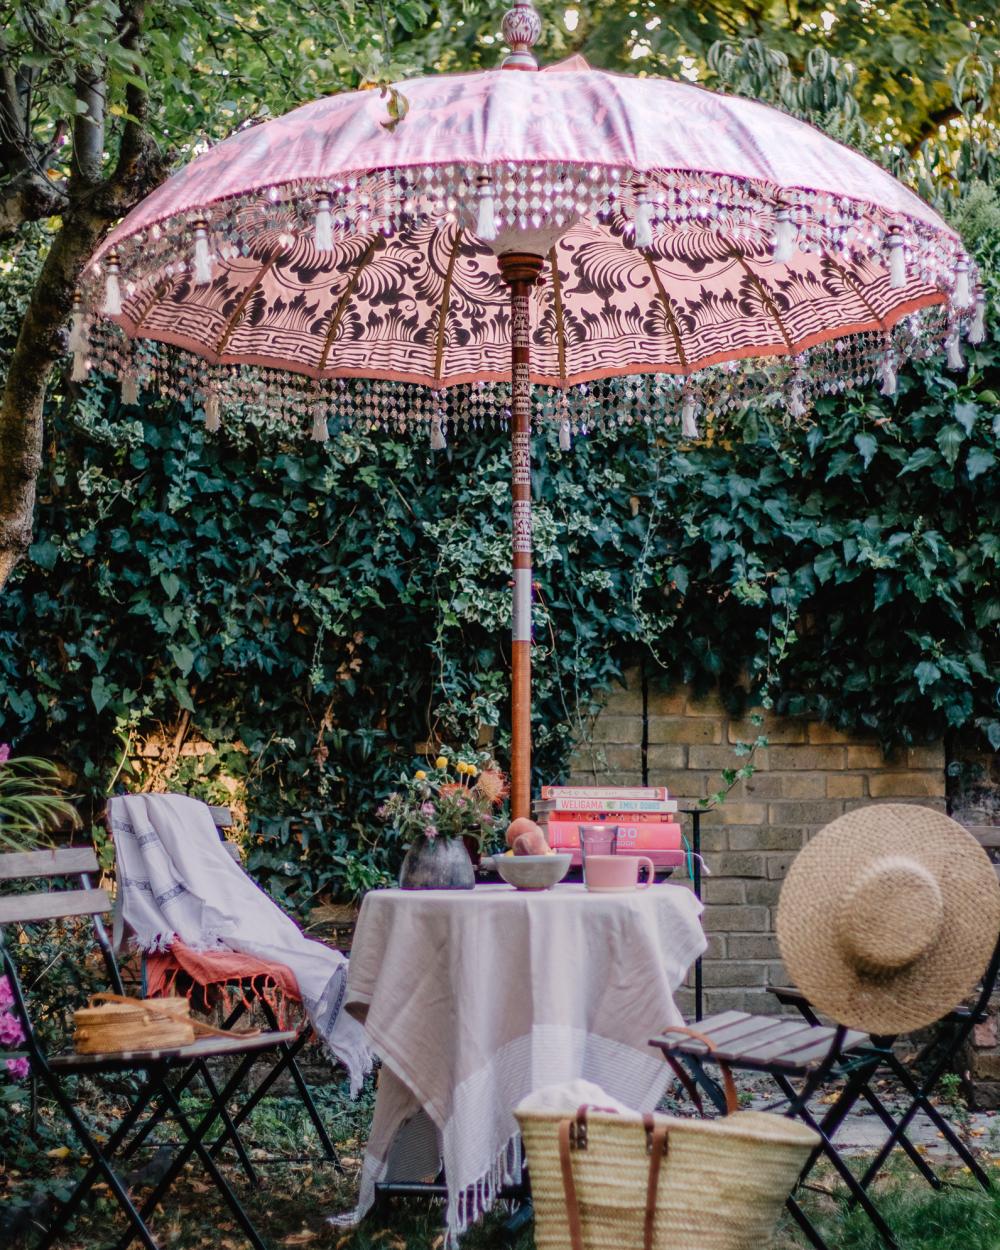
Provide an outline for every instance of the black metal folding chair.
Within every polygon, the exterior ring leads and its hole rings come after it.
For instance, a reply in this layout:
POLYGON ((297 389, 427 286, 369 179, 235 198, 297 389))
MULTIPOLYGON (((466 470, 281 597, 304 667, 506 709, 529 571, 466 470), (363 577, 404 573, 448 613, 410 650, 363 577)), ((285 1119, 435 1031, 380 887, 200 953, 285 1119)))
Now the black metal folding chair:
MULTIPOLYGON (((987 1007, 1000 971, 1000 945, 998 941, 975 1003, 948 1013, 935 1028, 935 1034, 918 1052, 909 1065, 904 1064, 894 1051, 896 1036, 873 1039, 882 1056, 880 1064, 873 1069, 860 1093, 889 1130, 889 1136, 877 1152, 860 1180, 863 1189, 869 1189, 896 1146, 901 1147, 923 1178, 937 1190, 948 1183, 937 1174, 926 1157, 918 1151, 908 1136, 908 1130, 918 1113, 923 1112, 983 1188, 992 1189, 994 1182, 933 1101, 932 1097, 945 1073, 954 1069, 957 1055, 962 1051, 975 1026, 988 1018, 987 1007), (907 1094, 910 1102, 900 1115, 893 1114, 870 1083, 884 1071, 888 1071, 907 1094)), ((817 1025, 821 1022, 805 995, 793 987, 771 987, 770 991, 782 1004, 794 1007, 808 1024, 817 1025)))
MULTIPOLYGON (((333 1141, 324 1123, 297 1060, 312 1035, 309 1026, 298 1030, 293 1040, 278 1047, 276 1060, 236 1111, 224 1121, 222 1131, 208 1149, 214 1158, 229 1140, 251 1185, 259 1185, 259 1176, 237 1131, 283 1075, 287 1073, 317 1134, 323 1154, 339 1173, 344 1174, 344 1169, 333 1141)), ((279 1030, 279 1022, 273 1008, 264 995, 257 992, 255 977, 225 982, 225 988, 236 991, 237 997, 234 1007, 222 1022, 222 1029, 230 1030, 251 1011, 253 1005, 258 1005, 269 1030, 279 1030)), ((162 1107, 138 1131, 126 1149, 126 1157, 130 1156, 147 1138, 161 1120, 164 1112, 162 1107)), ((232 813, 228 807, 208 805, 221 840, 225 841, 225 830, 233 826, 232 813)), ((216 1098, 219 1091, 211 1089, 211 1074, 192 1069, 175 1085, 174 1094, 180 1094, 198 1075, 207 1084, 211 1097, 216 1098)), ((146 989, 146 963, 143 955, 142 967, 143 993, 146 989)), ((110 833, 111 825, 109 814, 106 819, 110 833)), ((191 990, 205 989, 195 984, 191 990)))
MULTIPOLYGON (((764 1072, 774 1080, 784 1097, 771 1108, 806 1123, 819 1134, 820 1141, 801 1171, 798 1184, 802 1187, 821 1156, 827 1158, 843 1182, 852 1200, 861 1206, 887 1247, 898 1250, 890 1228, 840 1153, 833 1139, 841 1125, 867 1087, 873 1070, 885 1060, 885 1053, 865 1034, 840 1026, 829 1028, 800 1019, 752 1015, 731 1010, 699 1021, 696 1032, 708 1039, 709 1046, 697 1036, 667 1030, 649 1043, 660 1049, 700 1110, 703 1090, 721 1114, 727 1113, 724 1091, 706 1069, 705 1063, 723 1061, 732 1069, 764 1072), (820 1088, 831 1080, 839 1081, 840 1089, 820 1120, 807 1105, 820 1088)), ((788 1210, 815 1250, 830 1250, 793 1194, 787 1201, 788 1210)))
MULTIPOLYGON (((40 1250, 46 1250, 60 1235, 102 1178, 129 1223, 117 1246, 122 1250, 136 1237, 150 1250, 158 1250, 147 1221, 193 1155, 197 1155, 254 1250, 266 1250, 264 1242, 207 1148, 206 1141, 257 1058, 295 1040, 294 1032, 273 1032, 228 1038, 203 1038, 190 1045, 138 1052, 48 1055, 35 1031, 14 961, 4 940, 4 926, 80 916, 99 917, 111 910, 107 892, 82 884, 83 888, 0 895, 0 968, 9 979, 33 1078, 54 1098, 91 1162, 47 1230, 40 1250), (140 1206, 114 1166, 131 1134, 150 1108, 175 1122, 182 1139, 167 1170, 140 1206), (89 1128, 75 1100, 71 1079, 117 1072, 140 1073, 143 1082, 126 1115, 106 1142, 101 1143, 89 1128), (215 1089, 210 1107, 194 1125, 185 1113, 168 1078, 177 1074, 192 1080, 200 1070, 207 1072, 207 1060, 231 1056, 239 1061, 221 1089, 215 1089)), ((82 875, 85 883, 98 867, 95 853, 86 848, 0 855, 0 881, 61 878, 82 875)), ((106 956, 106 935, 98 939, 106 956)), ((117 973, 111 981, 120 989, 117 973)))

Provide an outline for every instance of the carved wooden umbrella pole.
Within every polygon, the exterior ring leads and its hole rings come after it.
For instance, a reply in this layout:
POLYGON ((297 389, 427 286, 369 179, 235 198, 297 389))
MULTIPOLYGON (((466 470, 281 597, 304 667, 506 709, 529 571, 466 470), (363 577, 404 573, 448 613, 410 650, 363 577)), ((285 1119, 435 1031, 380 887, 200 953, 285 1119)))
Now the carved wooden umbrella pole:
POLYGON ((332 96, 238 133, 199 156, 139 205, 109 236, 86 269, 70 331, 76 378, 97 367, 118 377, 126 406, 146 387, 185 400, 215 432, 249 410, 325 441, 340 428, 419 430, 438 451, 453 437, 511 417, 513 497, 512 814, 529 815, 531 795, 531 439, 550 439, 565 454, 575 434, 637 420, 675 421, 686 438, 696 437, 704 414, 732 422, 747 405, 765 405, 805 419, 815 396, 876 383, 893 395, 898 360, 948 349, 949 365, 962 367, 960 338, 982 341, 984 305, 976 272, 955 232, 924 202, 872 162, 776 109, 681 82, 603 73, 577 57, 539 72, 532 51, 542 26, 530 2, 519 0, 502 21, 509 52, 500 70, 401 81, 389 95, 363 91, 332 96))

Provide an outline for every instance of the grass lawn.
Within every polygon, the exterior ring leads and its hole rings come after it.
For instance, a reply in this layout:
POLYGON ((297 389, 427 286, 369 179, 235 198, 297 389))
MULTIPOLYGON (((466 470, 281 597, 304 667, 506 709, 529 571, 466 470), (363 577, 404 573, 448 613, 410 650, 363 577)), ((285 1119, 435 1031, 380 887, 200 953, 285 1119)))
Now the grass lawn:
MULTIPOLYGON (((323 1112, 337 1139, 349 1176, 341 1177, 318 1157, 315 1136, 297 1100, 275 1097, 259 1107, 246 1134, 261 1173, 262 1187, 250 1193, 232 1165, 226 1170, 270 1246, 306 1246, 326 1250, 443 1250, 441 1207, 433 1203, 395 1200, 354 1231, 330 1226, 326 1215, 351 1208, 371 1110, 371 1092, 354 1105, 338 1090, 328 1086, 317 1092, 323 1112)), ((1000 1250, 1000 1189, 988 1196, 977 1188, 948 1188, 937 1194, 916 1178, 903 1159, 879 1182, 878 1201, 903 1250, 1000 1250)), ((38 1140, 22 1142, 12 1154, 0 1135, 7 1157, 0 1173, 0 1246, 14 1250, 33 1244, 35 1223, 57 1192, 64 1191, 80 1162, 58 1118, 42 1105, 38 1140)), ((193 1250, 243 1250, 247 1243, 195 1163, 158 1213, 152 1228, 161 1245, 193 1250)), ((818 1223, 833 1250, 877 1250, 882 1245, 861 1214, 847 1212, 831 1173, 818 1173, 818 1190, 802 1194, 803 1204, 818 1223)), ((61 1244, 74 1250, 92 1250, 111 1245, 120 1220, 109 1197, 104 1193, 61 1244)), ((498 1215, 472 1231, 462 1245, 470 1250, 506 1247, 498 1215)), ((771 1243, 774 1250, 800 1250, 806 1243, 788 1222, 771 1243)), ((95 1103, 95 1125, 106 1132, 117 1112, 113 1103, 95 1103)), ((141 1179, 149 1179, 157 1157, 151 1148, 134 1160, 141 1179)), ((23 1118, 27 1104, 0 1103, 0 1129, 7 1114, 23 1118)), ((513 1250, 532 1250, 530 1225, 513 1250)), ((970 1179, 957 1172, 953 1180, 965 1186, 970 1179)))

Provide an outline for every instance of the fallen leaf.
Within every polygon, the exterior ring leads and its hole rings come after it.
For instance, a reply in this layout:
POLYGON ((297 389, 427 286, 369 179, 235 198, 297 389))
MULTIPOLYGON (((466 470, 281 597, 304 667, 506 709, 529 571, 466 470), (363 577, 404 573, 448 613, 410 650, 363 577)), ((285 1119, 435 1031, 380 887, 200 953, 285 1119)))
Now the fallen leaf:
POLYGON ((299 1232, 290 1234, 281 1240, 280 1244, 288 1246, 296 1246, 306 1244, 315 1239, 318 1235, 315 1230, 307 1229, 303 1229, 299 1232))
POLYGON ((72 1153, 69 1147, 64 1145, 59 1147, 53 1148, 46 1152, 47 1157, 60 1160, 68 1158, 72 1153))

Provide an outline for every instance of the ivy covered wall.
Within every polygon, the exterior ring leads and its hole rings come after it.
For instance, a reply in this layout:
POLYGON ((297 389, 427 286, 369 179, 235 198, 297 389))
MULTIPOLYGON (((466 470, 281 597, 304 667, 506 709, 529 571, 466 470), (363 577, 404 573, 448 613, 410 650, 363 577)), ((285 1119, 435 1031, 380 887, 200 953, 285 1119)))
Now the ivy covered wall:
MULTIPOLYGON (((52 403, 35 544, 0 603, 1 737, 63 761, 94 815, 113 784, 167 784, 246 804, 252 866, 280 897, 299 907, 323 889, 351 895, 395 868, 399 852, 374 825, 373 809, 416 744, 433 737, 468 741, 494 728, 500 757, 505 749, 509 592, 509 458, 504 433, 485 431, 432 454, 424 437, 352 432, 321 448, 266 426, 238 424, 208 436, 194 413, 149 402, 129 410, 97 382, 81 389, 64 380, 52 403)), ((779 712, 813 714, 840 729, 871 731, 887 742, 923 744, 959 731, 1000 747, 1000 466, 1000 362, 994 305, 989 340, 966 351, 967 371, 943 373, 940 362, 905 367, 895 399, 867 390, 824 401, 804 424, 761 410, 689 447, 671 426, 579 439, 568 454, 541 436, 534 439, 538 603, 535 627, 537 778, 558 778, 608 686, 639 656, 658 684, 714 688, 737 713, 750 687, 768 686, 779 712)), ((987 212, 979 250, 992 273, 995 227, 987 212)))

